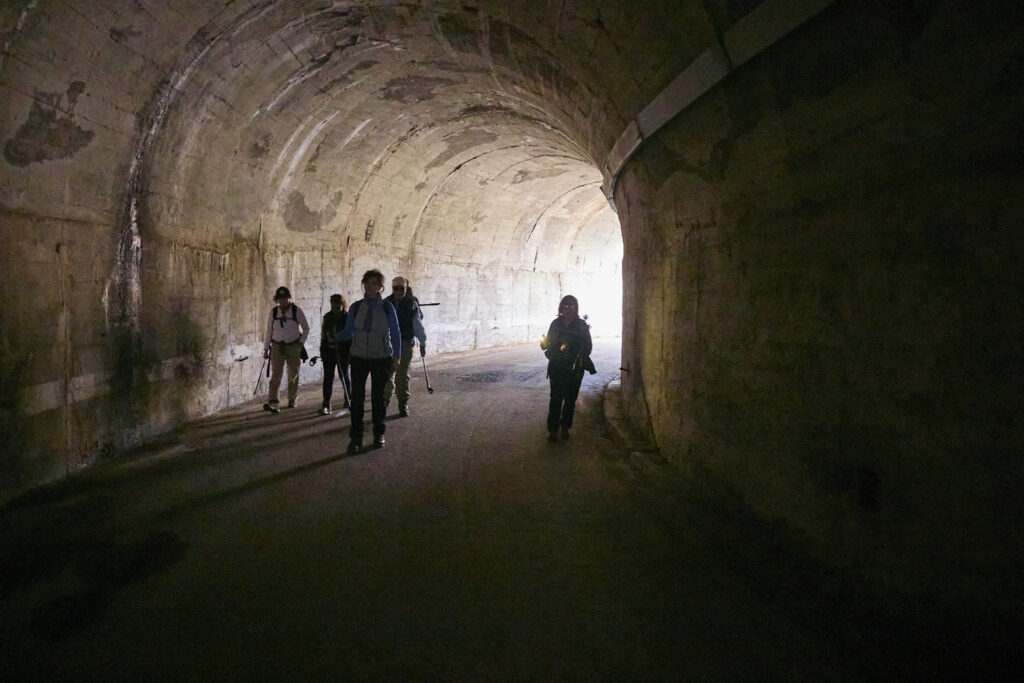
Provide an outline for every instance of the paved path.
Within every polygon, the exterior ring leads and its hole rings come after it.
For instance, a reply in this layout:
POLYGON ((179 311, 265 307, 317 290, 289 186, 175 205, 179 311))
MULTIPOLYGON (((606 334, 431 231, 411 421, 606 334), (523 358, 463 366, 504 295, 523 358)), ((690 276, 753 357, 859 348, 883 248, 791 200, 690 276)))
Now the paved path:
POLYGON ((619 363, 618 341, 598 341, 594 359, 601 373, 585 379, 575 433, 566 444, 545 442, 546 383, 541 353, 531 345, 429 358, 434 395, 426 395, 421 374, 414 376, 410 418, 389 420, 386 448, 346 457, 348 415, 316 417, 318 386, 303 386, 299 407, 272 417, 252 402, 182 428, 154 445, 18 502, 0 514, 3 582, 0 586, 0 678, 19 680, 247 680, 292 681, 373 679, 516 680, 858 680, 929 669, 933 642, 879 616, 879 607, 837 577, 802 558, 777 531, 746 515, 727 495, 688 483, 663 466, 627 455, 607 435, 601 412, 602 389, 619 363))

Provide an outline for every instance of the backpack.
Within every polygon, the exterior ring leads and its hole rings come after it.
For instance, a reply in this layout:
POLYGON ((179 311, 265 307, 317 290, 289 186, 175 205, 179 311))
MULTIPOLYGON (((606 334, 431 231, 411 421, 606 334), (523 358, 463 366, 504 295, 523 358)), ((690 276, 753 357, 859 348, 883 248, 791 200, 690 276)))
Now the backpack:
MULTIPOLYGON (((282 328, 284 327, 284 323, 288 318, 284 316, 279 317, 280 309, 280 305, 275 305, 273 312, 274 322, 280 320, 282 328)), ((293 321, 297 323, 297 315, 298 309, 297 305, 293 303, 290 307, 293 315, 293 321)))

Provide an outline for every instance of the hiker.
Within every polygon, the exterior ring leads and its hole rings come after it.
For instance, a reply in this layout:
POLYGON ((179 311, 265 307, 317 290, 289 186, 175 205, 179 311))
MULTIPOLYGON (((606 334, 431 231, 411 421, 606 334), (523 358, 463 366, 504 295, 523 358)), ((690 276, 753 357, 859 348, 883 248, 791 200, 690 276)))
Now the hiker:
POLYGON ((401 337, 401 359, 393 379, 389 377, 385 390, 385 406, 389 406, 392 395, 397 395, 399 416, 404 417, 408 416, 409 388, 409 372, 415 341, 419 340, 421 357, 425 356, 426 335, 421 322, 423 315, 418 300, 413 294, 408 280, 403 277, 395 277, 392 282, 392 293, 385 300, 391 302, 397 313, 401 337))
POLYGON ((343 408, 348 408, 351 389, 349 377, 349 361, 351 341, 339 342, 336 336, 337 329, 343 328, 347 317, 347 304, 342 294, 334 293, 330 298, 331 309, 323 316, 321 330, 320 354, 323 365, 322 406, 320 414, 325 415, 331 414, 331 401, 333 390, 335 367, 343 386, 344 398, 343 408))
POLYGON ((379 448, 385 446, 385 385, 399 363, 402 351, 399 323, 394 306, 380 296, 384 288, 384 278, 380 270, 372 269, 365 272, 362 279, 363 298, 350 306, 344 325, 338 335, 339 342, 351 341, 350 357, 352 384, 350 413, 351 417, 350 440, 348 452, 353 454, 362 452, 363 423, 366 379, 369 374, 371 382, 371 409, 374 447, 379 448))
POLYGON ((279 403, 278 394, 284 367, 287 364, 288 383, 287 388, 289 409, 294 407, 298 390, 299 378, 299 368, 304 352, 304 344, 309 334, 309 326, 305 315, 297 305, 291 302, 291 294, 287 287, 281 286, 275 291, 274 300, 276 304, 269 315, 265 338, 264 359, 270 358, 271 370, 268 401, 263 405, 263 409, 275 414, 279 412, 279 403))
POLYGON ((571 295, 567 295, 560 301, 557 318, 550 324, 547 334, 541 340, 541 347, 548 359, 548 376, 550 380, 550 398, 547 425, 549 442, 568 438, 573 421, 575 405, 585 369, 592 374, 597 373, 590 358, 592 350, 592 340, 588 324, 578 316, 579 307, 577 299, 571 295))

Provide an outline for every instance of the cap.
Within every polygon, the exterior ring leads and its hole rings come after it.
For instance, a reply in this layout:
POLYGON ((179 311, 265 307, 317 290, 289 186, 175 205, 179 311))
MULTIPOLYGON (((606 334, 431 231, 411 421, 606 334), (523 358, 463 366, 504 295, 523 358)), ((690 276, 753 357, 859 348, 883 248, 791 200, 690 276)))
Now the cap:
POLYGON ((399 286, 404 287, 408 287, 408 282, 406 278, 399 276, 392 279, 392 286, 395 287, 399 286))
POLYGON ((286 298, 291 298, 291 294, 288 288, 284 286, 277 287, 277 289, 273 298, 275 301, 286 298))

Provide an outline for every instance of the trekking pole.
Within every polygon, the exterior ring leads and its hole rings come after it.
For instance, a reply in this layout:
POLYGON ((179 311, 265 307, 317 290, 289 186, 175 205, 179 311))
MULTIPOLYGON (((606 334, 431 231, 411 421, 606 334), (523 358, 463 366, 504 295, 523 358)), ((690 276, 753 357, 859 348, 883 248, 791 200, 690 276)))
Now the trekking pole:
MULTIPOLYGON (((342 379, 342 386, 346 401, 348 405, 350 410, 352 406, 349 390, 344 376, 342 379)), ((343 373, 343 375, 348 373, 343 373)))
POLYGON ((425 357, 421 355, 422 365, 427 386, 428 394, 433 394, 434 392, 433 388, 430 385, 429 378, 425 364, 425 357))
POLYGON ((253 396, 255 396, 259 389, 260 384, 262 380, 264 367, 268 364, 268 359, 265 358, 263 364, 260 371, 258 375, 256 386, 254 387, 253 396))

